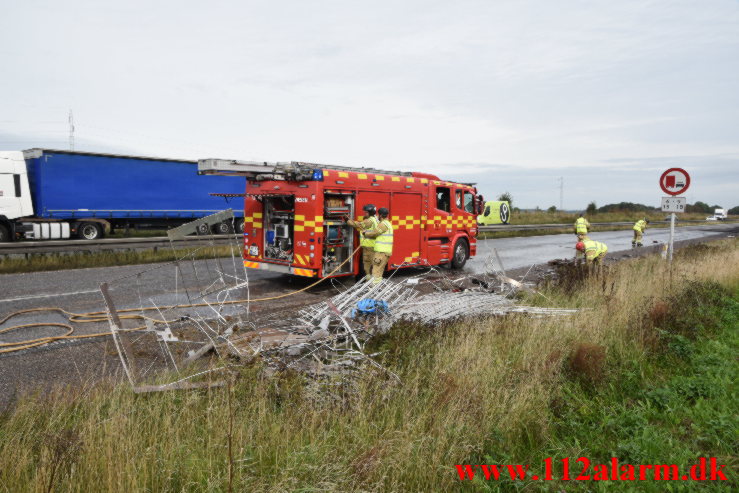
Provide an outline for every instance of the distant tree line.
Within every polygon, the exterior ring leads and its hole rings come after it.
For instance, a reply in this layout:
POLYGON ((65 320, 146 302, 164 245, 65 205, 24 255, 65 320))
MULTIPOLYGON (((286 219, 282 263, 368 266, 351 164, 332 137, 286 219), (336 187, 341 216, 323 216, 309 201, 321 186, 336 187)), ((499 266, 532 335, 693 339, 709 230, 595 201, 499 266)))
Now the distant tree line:
MULTIPOLYGON (((589 214, 615 212, 621 211, 638 212, 652 212, 659 211, 660 208, 637 203, 627 202, 623 202, 597 207, 596 202, 592 201, 587 206, 584 213, 589 214)), ((697 201, 693 204, 687 204, 685 212, 702 213, 713 214, 715 209, 722 208, 719 204, 710 206, 706 203, 701 201, 697 201)), ((514 212, 519 212, 518 208, 513 206, 513 198, 510 192, 506 191, 497 198, 501 201, 508 201, 511 208, 514 212)), ((733 215, 739 215, 739 205, 728 210, 728 214, 733 215)), ((557 211, 556 206, 552 206, 547 209, 548 212, 553 213, 557 211)), ((541 209, 537 206, 534 211, 541 211, 541 209)))
MULTIPOLYGON (((638 203, 624 202, 613 204, 608 204, 598 208, 595 202, 590 202, 585 211, 588 214, 622 211, 641 212, 650 212, 659 211, 659 208, 653 207, 638 203)), ((687 204, 685 212, 713 214, 716 208, 723 208, 719 205, 710 205, 701 201, 697 201, 693 204, 687 204)), ((739 206, 729 209, 728 214, 739 214, 739 206)))
POLYGON ((698 201, 693 204, 688 204, 686 207, 686 212, 708 213, 713 214, 716 208, 721 208, 721 205, 716 205, 710 206, 706 203, 698 201))
MULTIPOLYGON (((601 212, 603 213, 620 211, 641 212, 650 212, 660 210, 657 208, 638 203, 624 202, 614 204, 608 204, 598 208, 596 212, 601 212)), ((592 204, 594 207, 595 205, 593 202, 592 204)))

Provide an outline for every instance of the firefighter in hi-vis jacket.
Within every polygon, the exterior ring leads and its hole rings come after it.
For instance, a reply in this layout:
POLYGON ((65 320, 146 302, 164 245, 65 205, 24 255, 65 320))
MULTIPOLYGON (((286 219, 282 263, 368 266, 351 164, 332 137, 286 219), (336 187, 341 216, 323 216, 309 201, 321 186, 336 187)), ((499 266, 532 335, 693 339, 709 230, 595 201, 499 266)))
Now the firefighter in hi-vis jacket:
POLYGON ((588 238, 587 237, 588 231, 590 227, 590 223, 585 219, 583 214, 580 214, 579 218, 575 222, 574 226, 575 230, 575 234, 577 235, 579 241, 582 241, 588 238))
POLYGON ((379 223, 377 227, 364 233, 365 238, 375 238, 374 255, 372 269, 372 283, 379 284, 382 280, 382 276, 393 251, 393 227, 388 219, 389 210, 383 207, 378 210, 379 218, 379 223))
POLYGON ((375 229, 378 226, 379 222, 376 216, 376 207, 372 204, 367 204, 362 208, 365 214, 362 221, 355 221, 345 217, 347 223, 359 232, 360 236, 360 245, 362 248, 362 258, 365 278, 369 280, 372 276, 372 268, 375 249, 375 239, 364 236, 364 232, 375 229))
POLYGON ((632 247, 639 247, 643 246, 642 241, 643 234, 646 229, 649 222, 646 218, 644 218, 637 221, 636 222, 633 227, 634 235, 633 233, 632 247))
POLYGON ((588 240, 581 241, 576 244, 576 249, 578 252, 578 257, 582 258, 584 256, 586 263, 598 266, 602 265, 603 259, 605 258, 608 248, 604 243, 587 239, 588 240))

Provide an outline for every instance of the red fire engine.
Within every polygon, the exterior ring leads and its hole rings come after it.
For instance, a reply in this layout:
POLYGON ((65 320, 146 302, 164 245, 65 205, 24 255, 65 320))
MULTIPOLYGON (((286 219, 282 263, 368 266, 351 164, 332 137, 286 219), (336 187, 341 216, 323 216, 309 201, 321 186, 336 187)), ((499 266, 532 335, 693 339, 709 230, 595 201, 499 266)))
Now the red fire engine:
POLYGON ((246 177, 243 263, 247 267, 311 277, 338 277, 358 274, 361 264, 360 252, 352 256, 359 244, 358 234, 343 220, 346 216, 362 219, 362 206, 368 204, 388 208, 394 231, 394 248, 388 266, 393 269, 411 266, 449 264, 460 269, 470 256, 475 255, 477 230, 476 217, 483 201, 472 184, 446 182, 433 175, 413 172, 392 172, 363 168, 353 168, 296 162, 282 163, 266 163, 211 159, 199 161, 199 174, 232 174, 246 177))

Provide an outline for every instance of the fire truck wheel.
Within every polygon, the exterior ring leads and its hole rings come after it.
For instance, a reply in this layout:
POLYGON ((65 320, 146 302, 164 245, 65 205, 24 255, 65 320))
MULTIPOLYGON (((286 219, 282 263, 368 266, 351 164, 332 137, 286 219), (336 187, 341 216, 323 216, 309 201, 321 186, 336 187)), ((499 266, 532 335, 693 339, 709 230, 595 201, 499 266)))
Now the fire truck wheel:
POLYGON ((215 234, 219 234, 223 235, 232 233, 231 232, 231 227, 230 223, 224 221, 216 224, 212 226, 213 232, 215 234))
POLYGON ((469 256, 469 248, 466 240, 460 238, 455 244, 453 256, 451 266, 454 269, 461 269, 465 264, 469 256))
POLYGON ((96 240, 102 238, 103 235, 101 226, 99 224, 91 222, 83 222, 78 227, 78 234, 80 238, 87 240, 96 240))

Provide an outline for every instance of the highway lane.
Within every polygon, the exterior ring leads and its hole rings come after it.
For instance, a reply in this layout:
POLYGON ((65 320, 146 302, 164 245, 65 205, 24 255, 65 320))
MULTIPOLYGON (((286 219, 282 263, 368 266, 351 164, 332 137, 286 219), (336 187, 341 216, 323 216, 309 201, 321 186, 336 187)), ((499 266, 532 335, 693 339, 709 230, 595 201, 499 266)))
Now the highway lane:
MULTIPOLYGON (((239 259, 224 258, 192 261, 170 262, 164 263, 16 274, 0 275, 0 319, 12 312, 42 307, 60 307, 71 312, 80 313, 106 310, 100 290, 101 282, 108 283, 111 295, 118 309, 134 308, 142 306, 159 306, 203 302, 202 291, 212 291, 219 284, 214 284, 222 272, 225 285, 232 286, 242 283, 248 276, 249 288, 239 288, 230 292, 230 299, 243 299, 261 295, 269 286, 259 282, 268 279, 275 279, 274 289, 290 290, 289 285, 300 281, 286 276, 248 269, 244 269, 239 259)), ((43 322, 64 322, 66 317, 59 314, 42 312, 22 315, 0 325, 0 329, 12 325, 43 322)), ((12 342, 21 338, 38 337, 58 333, 58 329, 32 328, 19 333, 0 334, 0 342, 12 342)), ((90 333, 108 330, 107 324, 80 324, 76 329, 76 333, 90 333)), ((234 306, 226 309, 226 314, 234 312, 238 307, 234 306)), ((216 301, 216 294, 204 298, 209 301, 216 301)), ((203 308, 191 311, 204 311, 209 309, 203 308)))
MULTIPOLYGON (((505 269, 515 269, 548 262, 553 259, 570 258, 574 257, 577 239, 574 234, 551 235, 482 240, 478 241, 478 254, 467 263, 466 270, 473 272, 481 272, 489 255, 496 249, 505 269)), ((675 241, 698 239, 739 231, 739 226, 735 223, 718 223, 709 225, 693 226, 685 226, 675 229, 675 241)), ((597 232, 590 235, 591 240, 605 242, 611 254, 631 250, 632 230, 597 232)), ((647 229, 644 238, 644 248, 661 248, 663 244, 669 241, 669 228, 647 229)))

